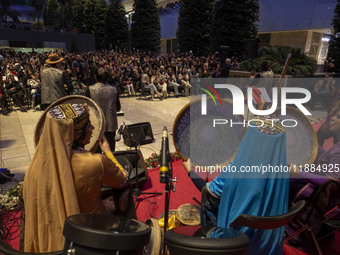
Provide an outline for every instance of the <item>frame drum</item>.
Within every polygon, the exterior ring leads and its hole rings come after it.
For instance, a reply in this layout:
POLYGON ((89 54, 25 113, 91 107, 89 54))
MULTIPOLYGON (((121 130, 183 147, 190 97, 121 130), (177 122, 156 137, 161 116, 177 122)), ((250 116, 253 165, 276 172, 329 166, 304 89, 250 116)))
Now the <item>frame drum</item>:
POLYGON ((81 255, 98 255, 102 254, 109 255, 117 254, 124 255, 143 255, 144 247, 150 240, 150 227, 146 224, 133 219, 110 215, 96 214, 77 214, 67 218, 64 225, 63 234, 66 240, 63 252, 64 255, 68 254, 81 255))
POLYGON ((161 233, 161 229, 159 225, 158 220, 153 218, 149 218, 145 223, 150 227, 151 231, 150 237, 150 241, 146 246, 146 248, 144 252, 144 255, 159 255, 161 251, 161 241, 162 243, 161 237, 162 237, 161 233))
POLYGON ((200 166, 213 166, 217 165, 224 166, 232 160, 245 133, 245 129, 243 125, 243 116, 239 115, 233 115, 233 107, 230 101, 223 99, 221 105, 215 105, 213 100, 208 99, 206 105, 208 115, 201 115, 201 108, 202 100, 197 100, 189 103, 180 111, 175 120, 173 127, 173 140, 176 150, 184 161, 190 158, 193 165, 200 166), (214 121, 217 119, 222 122, 214 126, 214 121))
POLYGON ((103 113, 101 109, 94 101, 87 97, 78 95, 70 95, 72 96, 67 96, 60 99, 55 102, 48 107, 44 112, 40 118, 37 125, 35 130, 34 141, 36 147, 38 143, 44 126, 46 115, 50 109, 57 105, 73 103, 80 104, 84 104, 86 103, 89 109, 91 123, 94 127, 93 134, 91 138, 90 143, 85 146, 85 149, 89 151, 94 152, 98 145, 97 140, 102 138, 105 130, 106 125, 106 121, 103 113))
POLYGON ((201 208, 197 205, 191 204, 184 204, 180 206, 179 206, 177 210, 177 216, 179 220, 182 225, 200 225, 200 212, 201 208))

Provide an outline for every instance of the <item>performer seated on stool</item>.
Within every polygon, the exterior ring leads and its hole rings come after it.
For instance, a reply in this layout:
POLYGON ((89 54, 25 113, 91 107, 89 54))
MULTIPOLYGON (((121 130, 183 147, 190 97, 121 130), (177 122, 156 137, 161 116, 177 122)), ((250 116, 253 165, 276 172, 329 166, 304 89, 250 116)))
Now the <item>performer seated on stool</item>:
POLYGON ((101 185, 106 184, 120 189, 127 185, 127 174, 117 161, 110 150, 109 144, 104 136, 99 144, 104 154, 94 154, 85 150, 84 146, 89 143, 94 128, 89 119, 89 111, 86 104, 64 104, 52 108, 47 113, 44 127, 32 161, 26 173, 22 188, 25 207, 25 233, 24 248, 25 252, 40 253, 62 250, 64 246, 64 238, 62 232, 65 219, 73 214, 84 213, 110 214, 109 210, 105 207, 101 199, 101 185))
MULTIPOLYGON (((289 179, 289 170, 286 158, 286 136, 285 129, 278 123, 274 123, 273 128, 271 122, 265 122, 266 116, 264 118, 258 117, 259 121, 253 122, 254 127, 249 126, 245 135, 240 145, 233 161, 229 163, 237 172, 223 172, 211 182, 205 184, 203 180, 190 169, 190 160, 183 165, 189 173, 191 178, 198 188, 202 190, 202 195, 201 220, 202 224, 212 224, 217 223, 217 227, 222 227, 229 228, 229 224, 233 221, 241 214, 245 214, 259 216, 274 216, 286 213, 288 209, 289 179), (241 172, 246 169, 259 169, 259 172, 241 172), (272 172, 268 171, 270 166, 277 171, 272 172), (276 170, 285 168, 286 172, 276 170), (265 166, 267 167, 267 172, 263 171, 265 166)), ((276 229, 265 230, 253 229, 245 227, 240 227, 236 228, 248 235, 250 239, 250 244, 247 254, 272 254, 274 255, 283 254, 283 249, 284 227, 276 229)))

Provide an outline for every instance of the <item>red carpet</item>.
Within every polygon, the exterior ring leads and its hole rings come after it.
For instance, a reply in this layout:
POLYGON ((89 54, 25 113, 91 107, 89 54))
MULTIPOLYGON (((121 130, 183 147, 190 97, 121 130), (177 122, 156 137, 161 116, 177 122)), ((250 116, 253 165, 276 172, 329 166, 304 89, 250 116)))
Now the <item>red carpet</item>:
MULTIPOLYGON (((141 195, 137 201, 137 214, 138 220, 143 222, 152 217, 157 219, 163 211, 164 212, 165 197, 164 192, 165 184, 160 183, 159 176, 159 168, 155 168, 148 171, 149 175, 149 180, 145 184, 143 188, 143 192, 163 192, 163 195, 156 196, 152 195, 141 195)), ((193 199, 195 196, 200 202, 201 196, 200 191, 196 188, 190 179, 187 173, 182 165, 182 160, 179 160, 173 163, 173 178, 177 176, 177 181, 175 189, 175 192, 171 192, 169 209, 177 209, 180 205, 188 203, 193 204, 197 204, 193 199)))

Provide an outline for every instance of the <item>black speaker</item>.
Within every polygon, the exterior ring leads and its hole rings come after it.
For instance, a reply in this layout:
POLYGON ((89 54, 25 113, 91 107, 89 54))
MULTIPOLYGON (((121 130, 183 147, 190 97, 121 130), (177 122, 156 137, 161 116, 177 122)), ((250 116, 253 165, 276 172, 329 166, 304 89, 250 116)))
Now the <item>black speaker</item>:
POLYGON ((258 47, 259 41, 256 37, 255 39, 248 39, 248 47, 247 56, 250 58, 257 58, 258 56, 258 47))
POLYGON ((118 162, 119 162, 124 169, 128 171, 129 177, 132 185, 134 185, 137 181, 139 187, 142 187, 144 184, 148 179, 147 168, 142 154, 140 150, 135 151, 135 150, 131 151, 123 151, 115 152, 113 153, 118 162))
POLYGON ((138 123, 130 125, 126 125, 123 131, 124 136, 123 134, 124 142, 125 144, 130 147, 140 145, 148 144, 153 142, 154 138, 151 126, 152 125, 148 122, 141 122, 143 123, 138 123))
POLYGON ((225 59, 230 57, 230 47, 228 46, 220 46, 219 56, 221 63, 224 63, 225 59))

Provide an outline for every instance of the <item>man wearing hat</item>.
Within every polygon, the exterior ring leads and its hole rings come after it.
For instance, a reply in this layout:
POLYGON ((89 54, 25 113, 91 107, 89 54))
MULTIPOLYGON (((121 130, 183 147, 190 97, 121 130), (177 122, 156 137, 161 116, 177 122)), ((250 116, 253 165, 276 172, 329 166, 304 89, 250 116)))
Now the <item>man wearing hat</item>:
POLYGON ((46 61, 51 67, 44 69, 41 73, 41 98, 42 108, 45 109, 51 104, 60 98, 68 95, 73 89, 72 82, 66 72, 60 69, 63 58, 60 58, 58 54, 52 52, 46 61), (66 85, 67 89, 63 86, 66 85))

